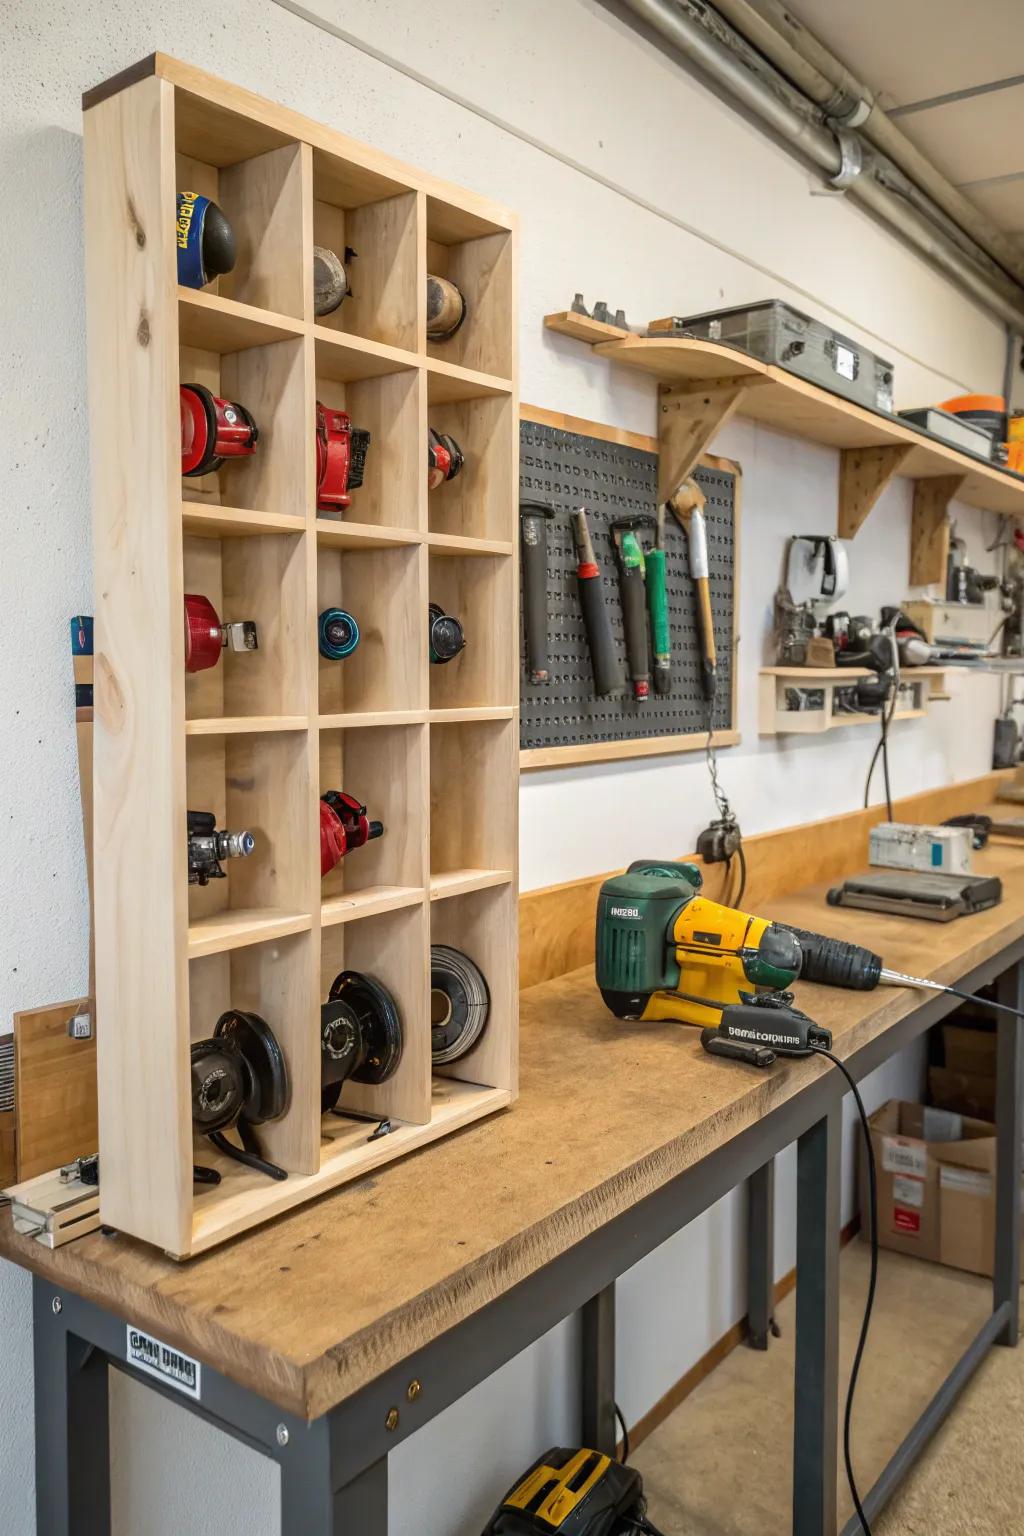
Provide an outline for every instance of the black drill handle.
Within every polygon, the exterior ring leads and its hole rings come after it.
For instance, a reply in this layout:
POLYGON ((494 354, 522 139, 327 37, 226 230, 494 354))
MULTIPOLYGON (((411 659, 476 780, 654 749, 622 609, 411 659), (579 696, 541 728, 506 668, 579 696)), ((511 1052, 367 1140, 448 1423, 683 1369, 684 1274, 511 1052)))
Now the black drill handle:
POLYGON ((619 691, 623 685, 623 675, 612 632, 610 618, 600 575, 592 577, 578 576, 579 600, 590 654, 595 696, 605 696, 619 691))
POLYGON ((531 683, 540 684, 549 682, 548 649, 547 566, 547 524, 555 510, 547 504, 536 502, 521 502, 522 564, 524 616, 527 672, 531 683))
POLYGON ((801 979, 822 984, 855 990, 872 990, 878 985, 883 963, 882 958, 865 947, 780 923, 794 934, 799 943, 802 955, 801 979))
POLYGON ((633 684, 634 697, 639 700, 649 697, 650 670, 648 644, 648 624, 644 576, 638 567, 620 569, 620 587, 629 674, 633 684))

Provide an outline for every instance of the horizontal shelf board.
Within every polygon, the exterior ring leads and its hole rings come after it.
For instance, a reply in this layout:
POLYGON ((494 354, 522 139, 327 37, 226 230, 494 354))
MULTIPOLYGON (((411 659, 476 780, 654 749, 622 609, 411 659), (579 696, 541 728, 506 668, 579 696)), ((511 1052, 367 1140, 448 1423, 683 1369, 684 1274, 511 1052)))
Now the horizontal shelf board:
POLYGON ((473 706, 446 708, 436 708, 428 711, 428 719, 432 724, 465 723, 484 721, 511 720, 517 713, 517 706, 507 705, 473 706))
POLYGON ((206 736, 299 731, 307 730, 310 723, 306 716, 237 716, 190 719, 185 722, 185 736, 206 736))
POLYGON ((430 878, 430 901, 434 901, 466 893, 508 884, 512 879, 512 871, 508 869, 486 869, 464 868, 432 874, 430 878))
POLYGON ((428 533, 427 543, 432 553, 442 556, 510 556, 513 551, 512 541, 486 539, 439 533, 428 533))
MULTIPOLYGON (((762 735, 821 734, 834 729, 871 725, 880 728, 880 718, 878 714, 859 714, 833 715, 822 719, 821 711, 792 711, 794 724, 777 723, 774 729, 763 730, 762 735)), ((922 718, 928 713, 926 709, 896 710, 891 723, 922 718)), ((781 712, 777 721, 782 722, 787 716, 781 712)))
POLYGON ((189 923, 188 954, 190 959, 243 947, 310 930, 312 921, 310 914, 295 913, 274 909, 255 908, 249 909, 226 910, 189 923))
MULTIPOLYGON (((707 739, 707 732, 696 732, 679 735, 524 749, 519 752, 519 764, 521 772, 578 764, 704 750, 707 739)), ((733 730, 718 730, 712 734, 712 744, 719 749, 734 746, 740 742, 740 732, 733 730)))
POLYGON ((466 368, 441 359, 429 358, 427 364, 428 402, 433 405, 452 403, 481 398, 510 395, 513 389, 512 381, 466 368))
POLYGON ((316 521, 317 543, 325 547, 359 549, 405 547, 423 542, 423 535, 416 530, 361 523, 318 517, 316 521))
POLYGON ((421 904, 426 894, 423 888, 377 885, 325 898, 321 906, 321 926, 331 926, 386 912, 421 904))
POLYGON ((421 724, 427 720, 428 716, 426 709, 410 710, 369 711, 327 714, 320 715, 318 719, 319 729, 323 731, 345 729, 360 729, 378 727, 421 724))
POLYGON ((631 333, 616 326, 569 310, 545 315, 544 320, 545 328, 591 344, 628 339, 631 333))
POLYGON ((280 533, 289 534, 306 532, 307 520, 297 515, 277 514, 223 506, 216 504, 185 500, 182 504, 183 529, 187 535, 216 538, 280 533))
POLYGON ((421 362, 417 355, 392 346, 314 324, 312 329, 315 345, 315 371, 317 376, 339 382, 347 383, 420 368, 421 362))
MULTIPOLYGON (((761 668, 761 675, 801 679, 805 681, 851 682, 875 675, 871 670, 859 668, 823 668, 792 666, 777 666, 761 668)), ((927 665, 916 667, 906 667, 901 670, 901 682, 911 682, 916 677, 941 677, 946 667, 927 665)))
POLYGON ((179 341, 182 345, 225 354, 303 335, 306 329, 304 322, 202 290, 179 287, 179 341))
POLYGON ((955 499, 1004 514, 1024 515, 1024 479, 922 435, 893 418, 887 418, 728 347, 698 340, 633 337, 595 346, 597 354, 617 364, 642 370, 669 386, 699 386, 730 378, 757 383, 740 401, 739 414, 785 432, 840 449, 908 445, 913 449, 898 472, 907 478, 928 478, 959 473, 966 477, 955 499))
POLYGON ((330 1117, 323 1122, 321 1168, 315 1175, 293 1175, 281 1182, 272 1181, 219 1154, 204 1140, 196 1144, 196 1159, 205 1165, 216 1167, 223 1177, 220 1186, 200 1189, 195 1195, 191 1254, 198 1253, 248 1228, 257 1220, 265 1220, 420 1147, 511 1103, 509 1091, 446 1079, 435 1081, 431 1117, 425 1125, 397 1122, 391 1134, 371 1141, 374 1121, 330 1117))

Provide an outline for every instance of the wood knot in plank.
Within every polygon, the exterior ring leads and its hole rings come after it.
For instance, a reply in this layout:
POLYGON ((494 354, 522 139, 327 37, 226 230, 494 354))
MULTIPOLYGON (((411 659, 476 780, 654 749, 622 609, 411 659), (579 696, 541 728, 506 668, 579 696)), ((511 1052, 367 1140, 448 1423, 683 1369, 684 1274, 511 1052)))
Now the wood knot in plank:
POLYGON ((148 346, 151 338, 151 329, 148 315, 143 311, 140 317, 137 332, 137 339, 140 345, 144 348, 148 346))
POLYGON ((127 203, 129 221, 135 233, 136 246, 141 250, 145 248, 147 241, 145 232, 132 199, 129 197, 127 203))

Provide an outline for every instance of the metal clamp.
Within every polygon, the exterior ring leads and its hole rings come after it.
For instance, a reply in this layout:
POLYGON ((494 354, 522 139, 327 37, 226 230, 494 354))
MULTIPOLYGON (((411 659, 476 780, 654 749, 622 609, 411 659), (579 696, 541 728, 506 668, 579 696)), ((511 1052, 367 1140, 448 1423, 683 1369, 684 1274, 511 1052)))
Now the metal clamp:
POLYGON ((864 167, 863 149, 859 136, 851 131, 836 119, 829 119, 828 125, 835 136, 840 155, 840 169, 834 176, 829 178, 829 184, 835 191, 844 192, 862 174, 864 167))

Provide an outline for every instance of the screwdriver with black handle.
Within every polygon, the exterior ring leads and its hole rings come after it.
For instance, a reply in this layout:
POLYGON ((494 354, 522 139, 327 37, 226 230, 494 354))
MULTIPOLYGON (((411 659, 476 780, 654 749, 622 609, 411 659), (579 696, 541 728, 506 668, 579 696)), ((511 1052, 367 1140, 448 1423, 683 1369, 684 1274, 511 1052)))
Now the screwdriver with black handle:
POLYGON ((591 661, 594 694, 601 697, 621 691, 624 684, 622 669, 615 646, 600 568, 597 562, 584 507, 580 507, 572 516, 572 530, 577 559, 577 582, 579 599, 591 661))
POLYGON ((650 671, 644 554, 636 529, 654 524, 654 520, 649 514, 618 519, 611 524, 611 532, 619 563, 620 595, 626 644, 627 664, 634 700, 639 703, 647 702, 650 692, 650 671))

